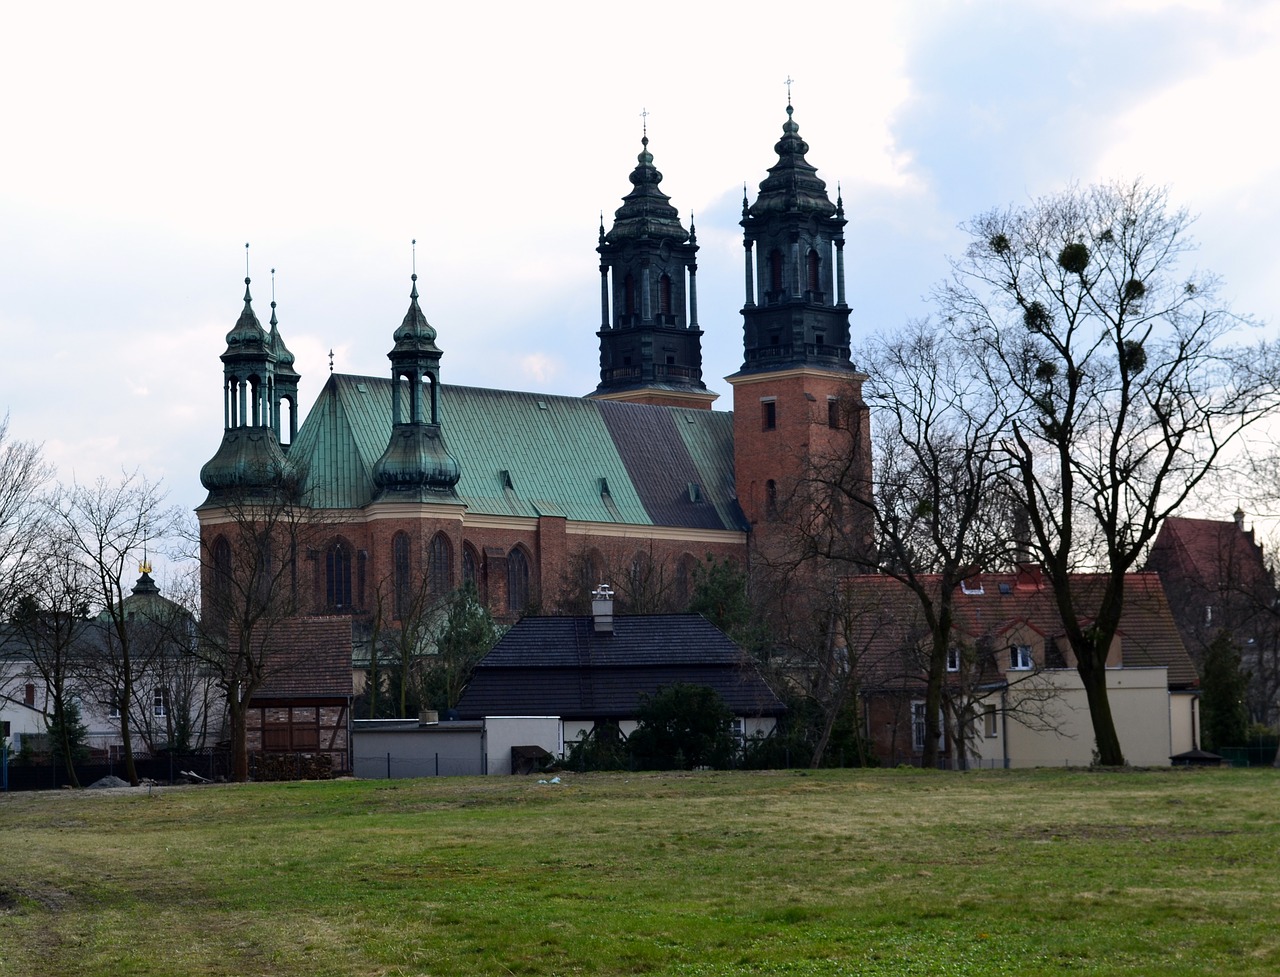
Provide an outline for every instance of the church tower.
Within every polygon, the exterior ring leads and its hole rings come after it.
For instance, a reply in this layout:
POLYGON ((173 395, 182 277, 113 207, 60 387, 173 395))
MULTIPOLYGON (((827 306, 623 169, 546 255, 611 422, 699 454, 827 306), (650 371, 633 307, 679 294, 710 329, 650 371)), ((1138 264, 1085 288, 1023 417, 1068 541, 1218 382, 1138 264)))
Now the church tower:
POLYGON ((388 446, 373 468, 373 479, 381 498, 410 501, 437 501, 453 499, 460 474, 459 465, 446 448, 439 415, 440 362, 443 352, 435 345, 436 331, 427 321, 418 303, 417 274, 412 275, 410 306, 400 326, 394 333, 394 345, 388 356, 392 365, 392 432, 388 446))
POLYGON ((801 137, 788 100, 782 138, 774 145, 778 158, 762 182, 754 205, 743 199, 745 265, 744 360, 740 371, 727 379, 734 388, 734 435, 736 484, 740 502, 758 543, 781 540, 783 523, 812 522, 814 501, 802 498, 808 479, 826 477, 832 465, 847 464, 870 489, 871 465, 867 411, 860 392, 863 379, 850 360, 849 309, 845 299, 843 257, 845 217, 840 196, 833 205, 815 167, 805 159, 809 146, 801 137))
POLYGON ((697 234, 693 226, 686 232, 669 197, 659 189, 663 175, 653 164, 646 133, 630 180, 633 186, 615 213, 613 227, 607 233, 601 221, 598 248, 601 278, 600 383, 589 397, 708 409, 718 395, 708 391, 702 379, 701 332, 697 320, 696 274, 697 234))
MULTIPOLYGON (((273 333, 269 335, 262 327, 252 308, 250 277, 245 277, 244 310, 226 338, 227 348, 221 356, 224 367, 224 436, 217 452, 201 469, 201 482, 211 492, 206 504, 215 504, 237 495, 247 497, 269 493, 276 488, 285 472, 286 462, 278 440, 275 348, 284 348, 273 318, 273 333)), ((296 391, 297 375, 290 366, 292 390, 296 391)))

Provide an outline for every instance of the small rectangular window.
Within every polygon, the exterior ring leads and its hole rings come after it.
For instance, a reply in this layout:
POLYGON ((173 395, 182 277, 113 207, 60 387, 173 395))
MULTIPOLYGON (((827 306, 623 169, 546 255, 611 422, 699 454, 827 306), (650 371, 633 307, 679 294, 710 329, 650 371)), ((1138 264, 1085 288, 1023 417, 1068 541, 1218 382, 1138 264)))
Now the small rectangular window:
POLYGON ((957 647, 948 648, 946 663, 946 670, 949 672, 959 672, 961 665, 961 650, 957 647))
POLYGON ((1012 645, 1010 648, 1010 670, 1029 670, 1033 667, 1032 662, 1031 648, 1027 645, 1012 645))
POLYGON ((167 714, 165 702, 165 694, 163 688, 155 688, 153 695, 153 715, 157 718, 164 718, 167 714))
POLYGON ((775 401, 771 400, 762 402, 762 429, 767 431, 776 429, 777 415, 775 401))
POLYGON ((838 397, 828 397, 827 404, 827 419, 828 427, 832 429, 839 429, 841 425, 840 422, 840 402, 838 397))

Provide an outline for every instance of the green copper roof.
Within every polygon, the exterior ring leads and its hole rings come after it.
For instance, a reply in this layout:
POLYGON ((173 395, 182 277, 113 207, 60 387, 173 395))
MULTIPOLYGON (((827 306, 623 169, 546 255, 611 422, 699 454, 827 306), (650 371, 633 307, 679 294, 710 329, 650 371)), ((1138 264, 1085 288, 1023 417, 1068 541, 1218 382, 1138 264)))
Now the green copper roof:
MULTIPOLYGON (((439 396, 441 429, 461 469, 456 495, 471 513, 528 517, 563 516, 571 520, 738 530, 746 528, 732 486, 732 417, 731 413, 648 406, 530 393, 441 385, 439 396)), ((290 451, 290 462, 307 471, 306 489, 310 505, 329 508, 359 508, 376 499, 372 470, 392 436, 390 379, 332 375, 306 418, 290 451)))

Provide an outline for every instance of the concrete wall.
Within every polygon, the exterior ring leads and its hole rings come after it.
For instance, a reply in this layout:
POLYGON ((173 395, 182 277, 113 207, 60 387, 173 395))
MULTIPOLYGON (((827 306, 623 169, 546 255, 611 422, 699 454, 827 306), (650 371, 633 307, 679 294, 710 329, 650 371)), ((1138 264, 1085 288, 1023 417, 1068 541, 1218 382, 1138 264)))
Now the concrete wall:
POLYGON ((352 737, 352 765, 355 776, 372 779, 393 779, 453 775, 481 775, 484 771, 483 740, 483 722, 448 722, 421 726, 416 720, 356 720, 352 737))
POLYGON ((557 757, 564 752, 560 717, 485 717, 484 722, 484 736, 485 750, 488 756, 488 773, 494 775, 508 775, 512 774, 511 749, 517 746, 539 746, 557 757))

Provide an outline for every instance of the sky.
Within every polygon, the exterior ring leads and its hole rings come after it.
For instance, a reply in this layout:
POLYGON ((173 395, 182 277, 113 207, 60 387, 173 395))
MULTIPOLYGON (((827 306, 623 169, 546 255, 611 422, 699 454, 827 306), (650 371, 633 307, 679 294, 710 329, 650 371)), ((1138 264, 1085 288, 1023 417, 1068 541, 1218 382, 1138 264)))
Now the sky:
POLYGON ((599 274, 595 246, 602 211, 607 226, 629 184, 644 124, 665 190, 685 221, 697 220, 705 382, 730 407, 728 376, 741 365, 741 200, 766 176, 790 94, 809 160, 846 203, 846 287, 855 342, 929 313, 928 294, 966 244, 959 224, 977 214, 1094 181, 1139 179, 1168 187, 1172 202, 1196 215, 1197 266, 1219 273, 1232 309, 1258 318, 1254 338, 1274 338, 1280 319, 1280 161, 1273 143, 1274 100, 1280 91, 1280 1, 1029 0, 766 3, 494 3, 387 3, 35 4, 8 5, 0 35, 0 401, 13 437, 40 443, 63 483, 137 472, 168 487, 170 502, 190 512, 205 498, 198 472, 222 436, 221 351, 242 307, 246 241, 255 309, 266 326, 274 276, 280 329, 301 374, 301 410, 310 409, 332 365, 337 372, 388 376, 391 336, 407 309, 414 238, 422 308, 438 334, 444 383, 582 395, 598 383, 599 274))

